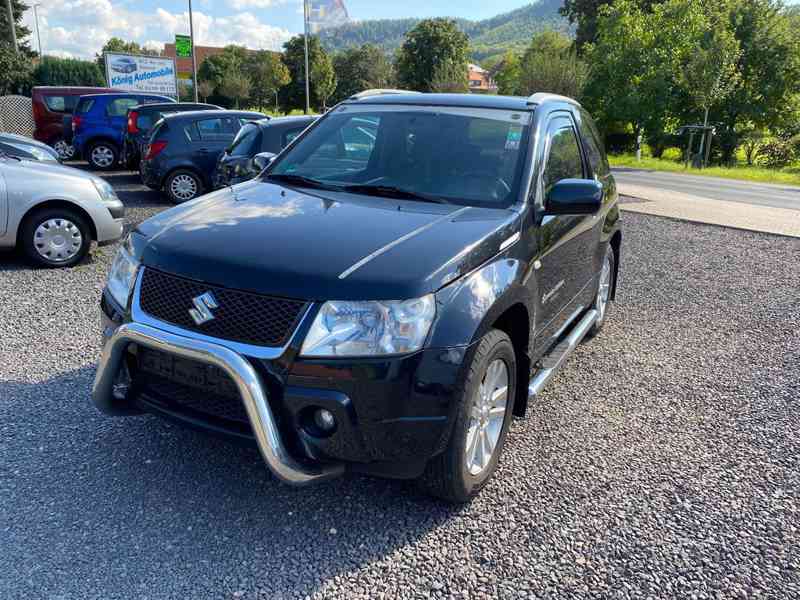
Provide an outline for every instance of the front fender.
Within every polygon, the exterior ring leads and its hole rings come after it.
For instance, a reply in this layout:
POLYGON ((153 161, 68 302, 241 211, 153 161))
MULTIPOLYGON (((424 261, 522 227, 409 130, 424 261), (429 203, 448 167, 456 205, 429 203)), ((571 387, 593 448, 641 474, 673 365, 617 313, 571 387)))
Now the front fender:
POLYGON ((505 257, 499 257, 470 274, 442 289, 436 295, 438 316, 431 333, 430 347, 438 348, 460 346, 467 346, 480 339, 506 310, 521 302, 527 309, 531 306, 526 297, 525 288, 521 284, 525 264, 518 260, 505 257))

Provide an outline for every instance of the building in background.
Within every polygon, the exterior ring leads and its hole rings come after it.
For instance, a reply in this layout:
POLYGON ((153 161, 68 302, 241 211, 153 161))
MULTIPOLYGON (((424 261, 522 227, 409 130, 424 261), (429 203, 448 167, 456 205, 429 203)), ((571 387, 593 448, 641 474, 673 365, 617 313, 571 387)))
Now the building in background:
POLYGON ((471 93, 485 93, 483 94, 497 93, 498 88, 488 71, 476 64, 469 64, 468 69, 469 89, 471 93))
POLYGON ((350 19, 349 15, 343 0, 310 0, 309 5, 309 29, 312 34, 318 33, 321 29, 334 27, 348 23, 350 19))

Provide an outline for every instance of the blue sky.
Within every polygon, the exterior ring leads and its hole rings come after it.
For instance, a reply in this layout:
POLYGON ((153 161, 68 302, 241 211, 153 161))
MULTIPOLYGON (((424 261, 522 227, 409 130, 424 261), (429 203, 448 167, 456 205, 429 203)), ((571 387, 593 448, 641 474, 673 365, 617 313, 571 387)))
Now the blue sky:
MULTIPOLYGON (((46 54, 77 57, 92 57, 112 35, 161 48, 164 42, 173 40, 176 33, 188 33, 188 0, 29 0, 29 4, 40 2, 39 18, 43 48, 46 54)), ((288 38, 302 30, 302 0, 193 0, 197 44, 219 46, 236 43, 252 48, 279 49, 288 38)), ((458 16, 473 19, 482 19, 529 4, 532 0, 402 0, 398 2, 387 0, 345 0, 352 19, 358 20, 407 17, 458 16)), ((33 11, 29 10, 24 18, 33 29, 33 11)))
MULTIPOLYGON (((40 2, 39 18, 43 48, 46 54, 80 57, 92 57, 112 35, 158 47, 174 38, 174 33, 188 33, 188 0, 30 0, 40 2)), ((278 49, 291 35, 302 31, 302 0, 193 0, 197 43, 204 45, 242 44, 249 47, 278 49)), ((345 0, 351 17, 358 20, 379 18, 443 16, 460 16, 473 19, 481 19, 528 4, 532 0, 458 0, 405 0, 398 2, 383 0, 345 0)), ((24 19, 33 28, 33 11, 29 10, 24 19)))

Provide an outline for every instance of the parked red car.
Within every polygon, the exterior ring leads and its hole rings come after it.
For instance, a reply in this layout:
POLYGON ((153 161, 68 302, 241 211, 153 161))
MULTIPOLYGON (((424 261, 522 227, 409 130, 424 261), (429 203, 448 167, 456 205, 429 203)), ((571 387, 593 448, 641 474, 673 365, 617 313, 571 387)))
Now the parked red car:
POLYGON ((34 138, 55 148, 62 160, 70 160, 74 155, 74 149, 71 143, 71 133, 64 130, 65 117, 71 116, 81 96, 87 94, 112 92, 116 90, 110 88, 96 87, 64 87, 40 86, 32 88, 32 100, 34 124, 34 138))

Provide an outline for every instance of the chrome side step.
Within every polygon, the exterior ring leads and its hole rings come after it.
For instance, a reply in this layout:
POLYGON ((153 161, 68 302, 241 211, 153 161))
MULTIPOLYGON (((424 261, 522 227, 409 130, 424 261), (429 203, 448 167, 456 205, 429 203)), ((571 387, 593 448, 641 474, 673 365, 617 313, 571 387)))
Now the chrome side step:
POLYGON ((530 381, 528 388, 528 400, 535 400, 542 391, 547 383, 560 368, 577 347, 600 316, 597 310, 592 309, 586 314, 567 337, 546 356, 541 360, 543 367, 530 381))

